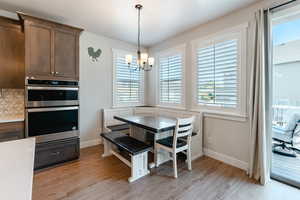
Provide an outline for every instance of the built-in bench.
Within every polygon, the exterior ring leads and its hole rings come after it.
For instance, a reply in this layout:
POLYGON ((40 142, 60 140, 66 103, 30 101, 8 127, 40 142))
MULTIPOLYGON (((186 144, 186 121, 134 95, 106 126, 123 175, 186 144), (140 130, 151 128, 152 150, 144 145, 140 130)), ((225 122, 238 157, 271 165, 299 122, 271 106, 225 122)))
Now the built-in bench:
POLYGON ((131 177, 127 181, 132 182, 148 174, 149 174, 148 165, 148 152, 152 147, 136 139, 126 135, 124 133, 116 131, 117 132, 103 133, 101 134, 104 144, 104 152, 103 157, 114 155, 131 168, 131 177), (125 155, 121 155, 125 152, 125 155))
POLYGON ((129 125, 114 119, 114 116, 117 115, 133 115, 134 113, 133 108, 119 108, 115 109, 103 109, 102 121, 103 123, 103 130, 102 132, 106 133, 114 131, 120 131, 126 134, 129 133, 129 125))

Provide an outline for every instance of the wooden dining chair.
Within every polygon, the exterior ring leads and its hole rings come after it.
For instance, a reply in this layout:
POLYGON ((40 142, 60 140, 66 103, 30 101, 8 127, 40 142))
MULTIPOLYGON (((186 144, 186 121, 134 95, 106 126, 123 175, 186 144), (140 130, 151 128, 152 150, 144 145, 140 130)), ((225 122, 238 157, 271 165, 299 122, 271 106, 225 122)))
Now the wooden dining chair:
POLYGON ((157 160, 158 161, 157 157, 160 150, 164 150, 170 153, 171 155, 171 159, 173 160, 174 176, 175 178, 179 177, 177 175, 177 153, 182 152, 184 152, 187 156, 188 169, 192 171, 191 160, 191 140, 193 128, 193 124, 195 119, 194 115, 193 117, 187 118, 177 118, 177 121, 175 130, 173 134, 173 136, 162 139, 155 141, 155 164, 157 168, 159 164, 158 164, 157 160))

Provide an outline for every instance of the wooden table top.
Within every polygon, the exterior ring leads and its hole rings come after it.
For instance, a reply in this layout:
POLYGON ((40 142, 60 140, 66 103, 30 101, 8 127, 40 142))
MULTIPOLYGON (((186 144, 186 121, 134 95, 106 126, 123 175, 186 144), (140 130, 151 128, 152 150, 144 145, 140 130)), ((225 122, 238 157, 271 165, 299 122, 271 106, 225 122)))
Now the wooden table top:
POLYGON ((114 118, 120 121, 136 126, 155 133, 163 132, 175 129, 176 125, 176 120, 175 118, 171 118, 159 116, 153 116, 135 115, 131 115, 129 116, 114 116, 114 118))

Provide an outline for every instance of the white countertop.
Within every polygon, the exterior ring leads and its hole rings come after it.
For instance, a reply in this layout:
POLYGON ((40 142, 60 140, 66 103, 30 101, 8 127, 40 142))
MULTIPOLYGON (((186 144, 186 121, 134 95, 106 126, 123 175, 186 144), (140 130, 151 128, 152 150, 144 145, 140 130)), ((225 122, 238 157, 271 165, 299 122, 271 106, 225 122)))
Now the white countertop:
POLYGON ((0 116, 0 123, 16 122, 20 122, 24 121, 24 115, 9 115, 7 116, 0 116))

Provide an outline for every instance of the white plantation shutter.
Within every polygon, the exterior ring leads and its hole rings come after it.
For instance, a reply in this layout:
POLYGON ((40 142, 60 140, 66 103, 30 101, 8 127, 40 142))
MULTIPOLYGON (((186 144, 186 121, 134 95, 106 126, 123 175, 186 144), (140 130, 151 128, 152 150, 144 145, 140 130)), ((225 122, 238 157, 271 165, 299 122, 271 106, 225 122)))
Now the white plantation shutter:
MULTIPOLYGON (((117 105, 123 105, 121 104, 130 105, 137 105, 142 103, 143 99, 143 75, 142 71, 129 69, 125 59, 125 55, 117 55, 114 60, 115 64, 115 100, 117 105)), ((133 58, 133 62, 131 65, 132 69, 137 67, 136 61, 136 57, 133 58)))
POLYGON ((234 39, 217 43, 204 47, 197 49, 197 74, 198 104, 215 105, 231 108, 236 108, 239 102, 238 93, 238 69, 239 71, 238 58, 239 53, 238 50, 238 39, 234 39))
POLYGON ((165 104, 181 104, 182 94, 182 56, 181 54, 177 54, 175 55, 162 57, 161 56, 159 65, 160 69, 159 71, 160 83, 160 103, 165 104))

